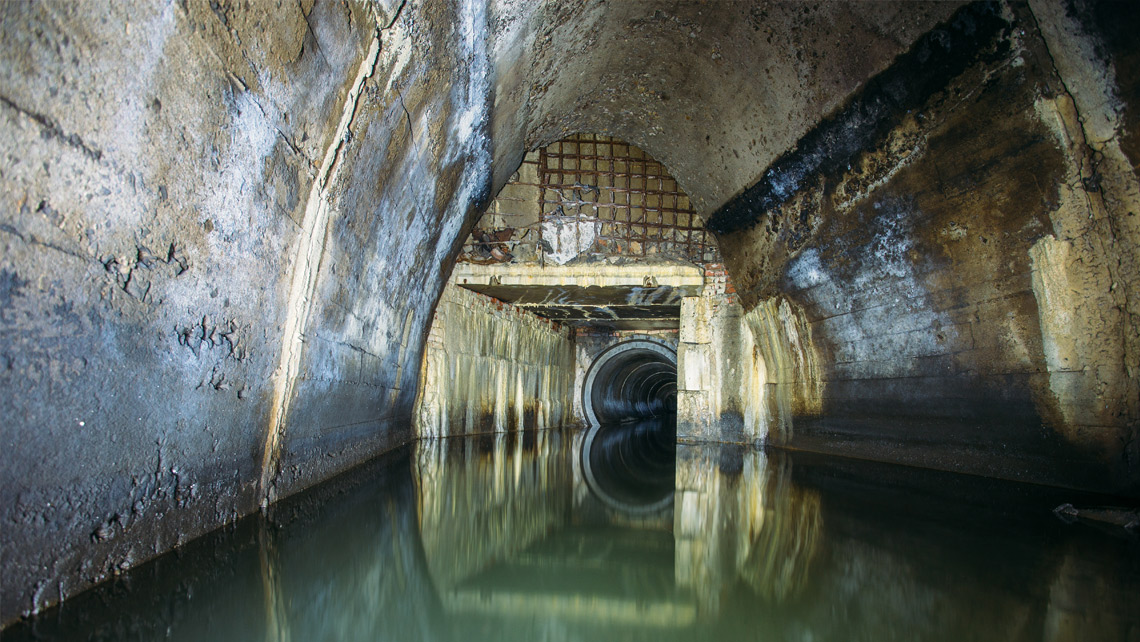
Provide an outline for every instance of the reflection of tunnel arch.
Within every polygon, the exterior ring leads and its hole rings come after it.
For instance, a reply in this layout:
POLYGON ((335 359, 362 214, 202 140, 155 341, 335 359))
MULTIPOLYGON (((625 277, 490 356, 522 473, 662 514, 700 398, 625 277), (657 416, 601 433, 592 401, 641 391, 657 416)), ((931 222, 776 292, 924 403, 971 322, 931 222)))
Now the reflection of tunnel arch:
POLYGON ((670 415, 675 414, 677 385, 676 352, 665 345, 651 340, 630 340, 610 347, 596 358, 587 372, 583 387, 583 405, 586 416, 591 425, 670 415))

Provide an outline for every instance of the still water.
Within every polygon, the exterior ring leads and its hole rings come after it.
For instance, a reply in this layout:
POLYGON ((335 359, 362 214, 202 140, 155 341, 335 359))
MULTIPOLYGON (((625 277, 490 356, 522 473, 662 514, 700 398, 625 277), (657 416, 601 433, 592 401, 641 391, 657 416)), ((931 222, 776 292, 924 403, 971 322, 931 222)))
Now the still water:
POLYGON ((2 632, 4 640, 244 640, 269 642, 351 640, 1140 640, 1140 544, 1125 533, 1060 522, 1050 510, 1060 502, 1084 499, 1064 491, 870 463, 722 445, 672 445, 650 426, 589 434, 545 432, 418 442, 224 531, 205 537, 39 617, 2 632))

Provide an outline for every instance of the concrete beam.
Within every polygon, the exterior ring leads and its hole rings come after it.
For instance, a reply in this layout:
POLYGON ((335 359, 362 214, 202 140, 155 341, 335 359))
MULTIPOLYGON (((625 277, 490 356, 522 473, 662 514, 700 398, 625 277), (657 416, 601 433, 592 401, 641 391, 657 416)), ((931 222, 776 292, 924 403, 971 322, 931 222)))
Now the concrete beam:
POLYGON ((620 287, 641 286, 648 287, 667 286, 690 289, 703 287, 704 279, 702 269, 692 264, 639 262, 625 265, 599 264, 552 265, 544 266, 529 264, 504 264, 491 265, 457 264, 452 275, 452 282, 470 288, 480 285, 518 285, 536 287, 567 286, 576 287, 620 287))

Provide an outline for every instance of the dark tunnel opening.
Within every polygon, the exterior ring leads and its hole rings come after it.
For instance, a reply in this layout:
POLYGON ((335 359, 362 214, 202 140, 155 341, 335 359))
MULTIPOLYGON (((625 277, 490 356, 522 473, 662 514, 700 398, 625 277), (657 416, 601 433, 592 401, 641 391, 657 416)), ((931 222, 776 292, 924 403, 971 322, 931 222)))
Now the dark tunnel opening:
POLYGON ((655 511, 670 504, 673 496, 676 456, 677 369, 675 352, 664 345, 650 341, 639 340, 621 343, 606 350, 595 360, 587 374, 583 389, 583 404, 592 426, 583 444, 582 461, 587 480, 595 495, 611 507, 627 512, 641 513, 655 511))
POLYGON ((587 375, 583 392, 586 411, 592 424, 609 424, 658 417, 676 417, 677 374, 675 353, 663 345, 647 341, 629 341, 612 347, 597 358, 587 375))

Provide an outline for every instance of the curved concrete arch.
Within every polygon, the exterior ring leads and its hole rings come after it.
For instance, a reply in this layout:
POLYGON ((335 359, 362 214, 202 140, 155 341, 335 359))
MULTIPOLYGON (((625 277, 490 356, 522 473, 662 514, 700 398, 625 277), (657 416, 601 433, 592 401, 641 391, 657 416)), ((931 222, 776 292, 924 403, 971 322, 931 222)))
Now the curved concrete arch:
MULTIPOLYGON (((948 17, 962 2, 912 3, 901 2, 824 4, 808 8, 800 3, 719 3, 679 2, 667 6, 634 2, 572 4, 546 1, 524 20, 540 29, 544 38, 514 51, 532 53, 534 61, 526 80, 525 139, 531 148, 547 144, 574 132, 603 132, 637 145, 666 166, 705 217, 760 177, 766 167, 789 148, 821 118, 837 107, 866 79, 883 70, 920 35, 948 17), (816 29, 803 29, 804 23, 816 24, 816 29)), ((503 114, 503 132, 519 126, 520 114, 503 114)))

